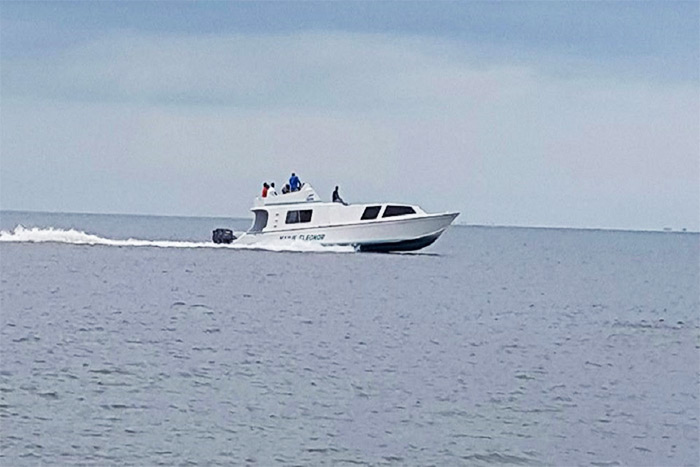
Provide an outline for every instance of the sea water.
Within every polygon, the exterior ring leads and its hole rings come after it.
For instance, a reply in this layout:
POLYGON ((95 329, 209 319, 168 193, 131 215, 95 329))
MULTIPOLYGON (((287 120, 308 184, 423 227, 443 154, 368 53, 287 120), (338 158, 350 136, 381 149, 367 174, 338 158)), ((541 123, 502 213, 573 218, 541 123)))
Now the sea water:
POLYGON ((0 465, 72 464, 201 465, 257 464, 262 465, 694 465, 699 465, 700 241, 699 234, 452 226, 434 245, 415 254, 370 254, 341 250, 273 251, 215 247, 209 240, 214 227, 245 229, 250 220, 49 214, 2 212, 0 216, 0 465))

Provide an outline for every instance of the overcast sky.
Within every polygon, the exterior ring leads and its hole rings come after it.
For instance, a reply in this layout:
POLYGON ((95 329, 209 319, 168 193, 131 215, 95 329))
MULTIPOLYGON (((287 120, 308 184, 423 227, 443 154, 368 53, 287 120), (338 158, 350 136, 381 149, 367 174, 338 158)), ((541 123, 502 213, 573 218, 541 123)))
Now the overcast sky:
POLYGON ((245 217, 264 180, 282 184, 294 170, 327 198, 337 183, 346 201, 396 201, 418 204, 430 211, 460 210, 460 222, 470 224, 643 229, 700 229, 700 6, 699 2, 421 2, 274 3, 192 2, 0 3, 0 208, 17 210, 245 217))

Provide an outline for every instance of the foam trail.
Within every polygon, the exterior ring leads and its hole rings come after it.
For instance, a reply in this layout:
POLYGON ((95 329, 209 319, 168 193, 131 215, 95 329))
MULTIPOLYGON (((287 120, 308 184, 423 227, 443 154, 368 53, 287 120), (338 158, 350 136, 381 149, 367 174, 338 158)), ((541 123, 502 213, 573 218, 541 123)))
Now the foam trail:
POLYGON ((347 246, 326 246, 298 241, 282 244, 257 245, 217 244, 210 242, 175 241, 165 240, 147 240, 131 239, 121 240, 105 238, 72 229, 67 230, 50 228, 25 228, 19 224, 13 231, 0 231, 0 242, 31 243, 43 243, 48 242, 81 245, 96 245, 126 247, 190 248, 215 248, 278 251, 309 252, 331 252, 340 253, 355 252, 354 248, 347 246))

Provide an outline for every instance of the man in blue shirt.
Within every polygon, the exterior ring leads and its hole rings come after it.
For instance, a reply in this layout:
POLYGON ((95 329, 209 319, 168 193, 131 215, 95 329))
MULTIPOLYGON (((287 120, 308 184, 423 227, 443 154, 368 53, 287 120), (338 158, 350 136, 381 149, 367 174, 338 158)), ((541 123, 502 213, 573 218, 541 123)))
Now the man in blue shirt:
POLYGON ((292 173, 290 178, 289 180, 289 184, 292 192, 299 191, 301 184, 299 179, 296 175, 295 173, 292 173))

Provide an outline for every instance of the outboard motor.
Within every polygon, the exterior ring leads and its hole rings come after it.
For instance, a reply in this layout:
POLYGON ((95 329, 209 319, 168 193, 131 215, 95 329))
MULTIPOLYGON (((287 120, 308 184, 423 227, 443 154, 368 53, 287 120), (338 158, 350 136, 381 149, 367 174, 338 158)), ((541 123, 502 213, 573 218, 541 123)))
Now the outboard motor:
POLYGON ((233 233, 231 229, 218 228, 213 231, 213 242, 217 244, 229 244, 233 242, 236 238, 233 233))

